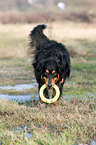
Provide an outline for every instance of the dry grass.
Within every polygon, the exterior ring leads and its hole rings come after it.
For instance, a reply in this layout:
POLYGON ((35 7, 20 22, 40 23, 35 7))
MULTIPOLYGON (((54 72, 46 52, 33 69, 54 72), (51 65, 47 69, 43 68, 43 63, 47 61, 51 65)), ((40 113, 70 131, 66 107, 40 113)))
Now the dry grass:
POLYGON ((23 11, 22 13, 14 11, 15 12, 0 13, 0 22, 3 24, 5 24, 12 23, 10 24, 23 23, 21 24, 26 23, 35 23, 46 22, 53 21, 51 22, 62 21, 67 20, 71 21, 69 20, 76 22, 87 22, 89 23, 96 22, 96 16, 95 11, 91 10, 86 10, 85 12, 85 8, 83 11, 82 9, 82 5, 79 9, 80 11, 77 10, 77 7, 72 8, 72 4, 70 8, 70 5, 69 8, 67 7, 64 12, 57 10, 56 6, 54 9, 52 6, 51 6, 49 10, 45 10, 42 8, 43 9, 36 12, 32 11, 30 13, 26 12, 24 13, 23 11), (73 9, 75 10, 72 10, 73 9), (45 12, 42 12, 43 11, 45 12))
MULTIPOLYGON (((46 25, 48 25, 48 29, 47 29, 43 32, 51 39, 53 39, 62 42, 67 45, 72 45, 76 47, 74 47, 75 51, 79 52, 84 50, 86 53, 86 49, 88 48, 82 48, 85 47, 77 41, 86 41, 95 42, 96 40, 96 25, 94 24, 80 23, 68 22, 64 21, 66 22, 51 23, 51 22, 46 25), (77 44, 79 43, 79 45, 77 44)), ((33 27, 37 25, 37 24, 33 23, 35 24, 23 24, 25 25, 17 24, 16 25, 10 24, 4 25, 0 24, 0 45, 1 43, 0 50, 0 58, 20 57, 24 57, 28 54, 27 53, 29 45, 29 40, 28 36, 30 32, 33 28, 33 27)))
MULTIPOLYGON (((29 125, 30 126, 26 129, 28 130, 22 129, 23 134, 24 132, 30 132, 35 135, 34 136, 27 140, 27 142, 31 140, 38 144, 39 143, 45 144, 43 143, 44 141, 46 145, 51 143, 52 144, 56 144, 56 142, 66 145, 68 144, 68 145, 73 142, 90 143, 90 139, 95 139, 95 130, 96 110, 95 112, 96 106, 95 104, 96 102, 93 97, 89 102, 87 99, 82 98, 82 99, 79 98, 75 99, 77 98, 73 99, 69 102, 63 101, 60 102, 60 106, 56 107, 52 105, 39 104, 35 107, 31 102, 30 106, 21 105, 19 106, 16 102, 12 102, 4 101, 5 102, 0 101, 0 115, 2 119, 1 120, 1 131, 5 126, 10 129, 11 134, 13 132, 14 134, 14 127, 18 126, 21 127, 29 125), (54 140, 51 140, 53 136, 54 140), (58 136, 57 139, 54 137, 58 136), (2 105, 3 102, 3 107, 2 105), (37 132, 36 134, 34 133, 37 132)), ((8 141, 8 134, 7 137, 2 136, 4 137, 1 139, 2 143, 7 141, 3 140, 6 138, 8 141)), ((10 133, 10 137, 12 138, 12 136, 10 133)), ((15 140, 12 141, 15 142, 15 140)))
MULTIPOLYGON (((53 23, 51 23, 51 27, 53 28, 52 32, 53 34, 56 38, 53 39, 56 39, 57 38, 57 40, 64 41, 77 40, 75 39, 79 40, 77 39, 81 40, 85 40, 96 41, 96 26, 95 24, 91 25, 93 24, 83 23, 78 23, 68 22, 64 21, 66 22, 61 23, 63 22, 59 23, 61 22, 53 23)), ((50 24, 49 25, 50 27, 50 24)))

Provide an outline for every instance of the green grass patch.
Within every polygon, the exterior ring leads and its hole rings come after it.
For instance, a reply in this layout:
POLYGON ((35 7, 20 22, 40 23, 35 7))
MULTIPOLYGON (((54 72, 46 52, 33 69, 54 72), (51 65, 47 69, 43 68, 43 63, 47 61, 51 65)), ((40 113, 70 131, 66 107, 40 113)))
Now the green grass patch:
POLYGON ((96 105, 96 99, 91 97, 90 96, 90 100, 87 99, 83 97, 79 97, 77 98, 73 97, 69 102, 67 102, 63 100, 60 101, 60 104, 57 108, 52 105, 41 104, 39 101, 36 106, 32 103, 31 102, 31 106, 25 105, 27 104, 19 105, 18 103, 14 102, 4 101, 0 101, 0 125, 1 123, 0 130, 0 141, 4 144, 31 144, 32 142, 35 144, 42 144, 46 145, 50 144, 50 143, 55 145, 57 143, 67 145, 80 142, 81 143, 85 143, 89 144, 90 140, 95 139, 95 130, 94 125, 96 117, 96 111, 95 113, 96 105), (31 137, 27 137, 26 133, 32 133, 31 137), (22 129, 15 129, 19 127, 22 127, 22 129), (25 127, 28 126, 27 128, 25 127))
POLYGON ((95 63, 91 64, 86 63, 88 64, 84 63, 75 63, 73 64, 72 65, 72 69, 76 70, 80 70, 80 71, 84 70, 89 71, 93 71, 94 68, 96 71, 96 64, 95 63))

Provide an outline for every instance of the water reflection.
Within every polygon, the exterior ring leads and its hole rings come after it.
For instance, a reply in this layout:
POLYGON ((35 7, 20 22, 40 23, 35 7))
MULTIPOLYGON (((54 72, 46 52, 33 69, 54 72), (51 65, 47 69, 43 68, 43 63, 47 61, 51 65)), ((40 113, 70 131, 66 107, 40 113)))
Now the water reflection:
POLYGON ((15 100, 19 102, 23 102, 33 100, 38 100, 39 98, 39 96, 37 95, 10 95, 4 94, 0 94, 0 99, 3 99, 13 101, 15 100))
POLYGON ((91 145, 96 145, 96 140, 92 140, 91 143, 91 145))
POLYGON ((31 84, 19 84, 14 86, 10 85, 6 86, 0 86, 0 89, 4 90, 8 90, 15 89, 21 91, 25 89, 29 89, 33 88, 38 84, 34 83, 29 83, 31 84))

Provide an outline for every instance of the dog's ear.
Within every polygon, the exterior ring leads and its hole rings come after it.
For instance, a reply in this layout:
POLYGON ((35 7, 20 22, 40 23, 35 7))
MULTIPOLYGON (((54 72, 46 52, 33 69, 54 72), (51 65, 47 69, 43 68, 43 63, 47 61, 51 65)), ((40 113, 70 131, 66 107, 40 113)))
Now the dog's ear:
POLYGON ((68 64, 65 71, 65 77, 68 78, 69 78, 70 74, 70 66, 68 64))
POLYGON ((61 75, 64 71, 64 66, 59 64, 59 72, 61 75))
POLYGON ((61 65, 63 64, 59 64, 59 72, 61 75, 61 77, 65 78, 65 79, 69 77, 70 75, 70 66, 66 61, 66 64, 61 65))
POLYGON ((36 71, 41 74, 43 69, 43 63, 41 63, 36 67, 36 71))

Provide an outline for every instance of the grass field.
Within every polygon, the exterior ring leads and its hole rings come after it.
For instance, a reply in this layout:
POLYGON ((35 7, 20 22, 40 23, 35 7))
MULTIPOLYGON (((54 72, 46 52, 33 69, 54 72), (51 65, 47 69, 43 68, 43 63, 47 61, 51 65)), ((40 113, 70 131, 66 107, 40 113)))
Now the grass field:
MULTIPOLYGON (((71 57, 71 74, 70 79, 66 81, 63 91, 63 94, 59 106, 47 105, 39 102, 39 100, 27 101, 23 103, 17 102, 16 101, 0 100, 0 144, 5 145, 40 145, 79 145, 92 144, 92 141, 96 140, 96 24, 77 23, 66 21, 64 22, 51 23, 47 24, 49 28, 43 32, 50 38, 58 41, 64 43, 67 47, 70 53, 71 57)), ((32 59, 32 55, 28 55, 29 41, 28 36, 30 32, 36 24, 18 24, 14 25, 12 24, 8 24, 4 25, 0 24, 0 86, 20 84, 27 83, 31 83, 35 79, 33 69, 31 65, 32 59)), ((0 89, 0 94, 9 94, 13 95, 18 94, 32 94, 35 96, 37 93, 37 85, 35 88, 21 91, 13 90, 4 90, 0 89)))

